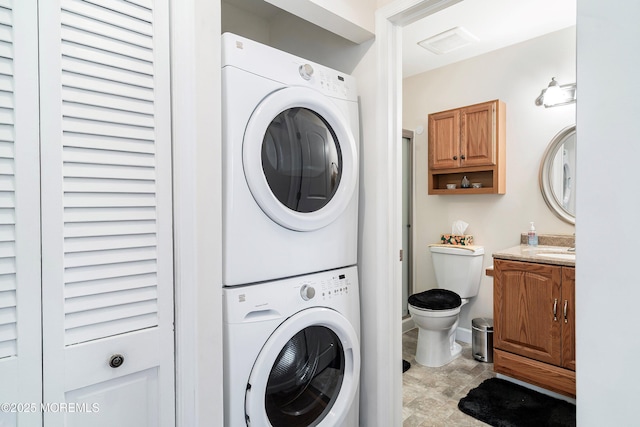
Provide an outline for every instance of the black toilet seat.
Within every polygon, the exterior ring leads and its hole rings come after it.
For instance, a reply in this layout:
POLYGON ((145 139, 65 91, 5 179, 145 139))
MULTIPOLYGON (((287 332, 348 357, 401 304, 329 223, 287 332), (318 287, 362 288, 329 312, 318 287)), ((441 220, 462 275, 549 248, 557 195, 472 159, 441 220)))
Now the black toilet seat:
POLYGON ((417 308, 431 310, 451 310, 460 307, 462 303, 460 296, 456 293, 452 291, 444 289, 433 289, 411 295, 408 299, 409 304, 417 308))

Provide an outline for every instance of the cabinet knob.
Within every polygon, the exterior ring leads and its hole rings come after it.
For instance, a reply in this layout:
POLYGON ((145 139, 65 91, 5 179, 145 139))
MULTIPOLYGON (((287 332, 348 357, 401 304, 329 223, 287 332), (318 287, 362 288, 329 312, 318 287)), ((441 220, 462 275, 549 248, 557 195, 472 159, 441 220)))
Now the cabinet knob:
POLYGON ((457 156, 453 156, 453 160, 457 160, 459 158, 457 156))
POLYGON ((558 298, 554 299, 553 311, 554 321, 557 321, 557 312, 558 298))
POLYGON ((461 159, 464 160, 466 159, 465 155, 461 155, 461 159))
POLYGON ((112 368, 117 368, 121 366, 124 362, 124 356, 120 355, 121 354, 116 354, 112 356, 111 357, 109 361, 109 366, 112 368))

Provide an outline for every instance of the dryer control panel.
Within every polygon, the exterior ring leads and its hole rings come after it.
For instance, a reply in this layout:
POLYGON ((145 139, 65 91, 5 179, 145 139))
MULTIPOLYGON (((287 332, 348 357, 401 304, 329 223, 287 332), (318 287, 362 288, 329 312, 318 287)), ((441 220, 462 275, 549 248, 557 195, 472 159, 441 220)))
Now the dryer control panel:
POLYGON ((339 71, 294 55, 276 49, 232 33, 223 33, 222 38, 222 66, 232 66, 273 80, 288 85, 294 85, 311 87, 328 96, 350 101, 357 102, 357 91, 355 78, 339 71))

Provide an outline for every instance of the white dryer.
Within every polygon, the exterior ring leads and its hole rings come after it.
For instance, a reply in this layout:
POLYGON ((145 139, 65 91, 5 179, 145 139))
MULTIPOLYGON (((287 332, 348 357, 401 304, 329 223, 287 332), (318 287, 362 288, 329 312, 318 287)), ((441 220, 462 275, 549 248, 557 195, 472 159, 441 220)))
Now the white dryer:
POLYGON ((224 412, 225 426, 278 427, 303 426, 334 427, 353 427, 358 426, 360 354, 359 331, 359 292, 356 266, 260 284, 223 288, 224 314, 224 412))
POLYGON ((355 80, 350 76, 233 34, 227 33, 222 35, 223 130, 223 286, 234 286, 353 265, 357 263, 358 175, 358 152, 359 122, 355 80))

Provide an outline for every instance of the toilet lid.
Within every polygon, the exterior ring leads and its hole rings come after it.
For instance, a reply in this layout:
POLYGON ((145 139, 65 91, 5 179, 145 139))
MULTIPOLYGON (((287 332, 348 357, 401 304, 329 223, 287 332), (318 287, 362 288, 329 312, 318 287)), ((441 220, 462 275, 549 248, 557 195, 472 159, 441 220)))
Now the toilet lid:
POLYGON ((418 308, 432 310, 449 310, 461 306, 462 302, 460 296, 455 292, 443 289, 432 289, 417 294, 411 295, 408 300, 408 303, 413 306, 418 308))

